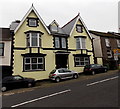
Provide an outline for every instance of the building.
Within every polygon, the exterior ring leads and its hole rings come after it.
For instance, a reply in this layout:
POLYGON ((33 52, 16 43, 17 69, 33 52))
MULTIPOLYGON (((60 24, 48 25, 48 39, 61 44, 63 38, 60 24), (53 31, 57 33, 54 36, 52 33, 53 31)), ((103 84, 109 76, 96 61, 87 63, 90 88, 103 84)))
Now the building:
POLYGON ((12 45, 12 36, 10 32, 10 28, 0 28, 0 69, 3 71, 0 71, 2 73, 2 77, 10 75, 12 75, 11 58, 11 51, 12 47, 11 49, 12 45))
POLYGON ((111 69, 116 69, 118 65, 120 62, 120 57, 119 53, 115 53, 120 50, 120 35, 118 33, 110 32, 104 33, 106 32, 91 31, 90 29, 89 33, 90 32, 92 37, 94 38, 93 43, 94 47, 95 59, 95 63, 106 65, 111 69))
POLYGON ((78 72, 82 72, 85 65, 90 63, 94 63, 93 60, 92 38, 89 33, 86 27, 79 14, 65 25, 61 28, 60 28, 58 23, 55 20, 48 26, 47 27, 43 20, 40 16, 36 9, 35 9, 33 5, 25 15, 18 25, 14 30, 13 43, 13 57, 14 55, 13 64, 13 69, 14 75, 21 75, 25 77, 32 77, 36 79, 36 80, 47 79, 51 71, 56 68, 68 68, 71 70, 73 70, 78 72))

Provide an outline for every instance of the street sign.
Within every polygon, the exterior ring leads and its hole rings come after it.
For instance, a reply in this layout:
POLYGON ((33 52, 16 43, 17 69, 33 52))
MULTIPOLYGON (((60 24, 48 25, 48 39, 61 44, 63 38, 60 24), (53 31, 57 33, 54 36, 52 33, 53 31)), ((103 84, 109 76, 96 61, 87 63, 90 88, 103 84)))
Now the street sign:
POLYGON ((115 55, 120 55, 120 49, 114 49, 113 51, 115 55))

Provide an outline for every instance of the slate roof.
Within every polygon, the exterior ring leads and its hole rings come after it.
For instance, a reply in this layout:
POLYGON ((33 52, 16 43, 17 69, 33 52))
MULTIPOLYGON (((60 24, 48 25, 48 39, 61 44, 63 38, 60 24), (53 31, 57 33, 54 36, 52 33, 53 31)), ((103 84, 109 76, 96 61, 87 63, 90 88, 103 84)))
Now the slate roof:
POLYGON ((109 37, 114 38, 120 38, 120 35, 114 32, 106 32, 108 33, 104 32, 101 32, 97 31, 89 30, 89 32, 95 35, 103 37, 106 37, 111 38, 109 37))
POLYGON ((12 36, 10 32, 10 28, 0 28, 0 41, 11 41, 12 40, 12 36))
POLYGON ((70 21, 61 28, 66 32, 66 33, 70 35, 71 32, 73 28, 75 23, 76 23, 76 19, 77 20, 79 15, 78 15, 70 21))
POLYGON ((52 35, 67 36, 70 36, 61 28, 60 28, 58 23, 54 20, 48 27, 52 35), (53 25, 51 24, 55 23, 57 28, 56 27, 56 31, 53 31, 52 29, 53 25))

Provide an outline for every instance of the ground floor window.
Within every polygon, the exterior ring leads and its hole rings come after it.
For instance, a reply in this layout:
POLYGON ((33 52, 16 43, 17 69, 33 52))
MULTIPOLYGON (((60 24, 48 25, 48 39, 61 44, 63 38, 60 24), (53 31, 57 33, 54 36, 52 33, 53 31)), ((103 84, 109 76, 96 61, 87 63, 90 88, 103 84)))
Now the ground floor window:
POLYGON ((75 63, 75 66, 84 66, 89 64, 89 57, 75 57, 74 59, 75 63))
POLYGON ((24 57, 24 71, 33 71, 40 70, 44 70, 44 57, 24 57))

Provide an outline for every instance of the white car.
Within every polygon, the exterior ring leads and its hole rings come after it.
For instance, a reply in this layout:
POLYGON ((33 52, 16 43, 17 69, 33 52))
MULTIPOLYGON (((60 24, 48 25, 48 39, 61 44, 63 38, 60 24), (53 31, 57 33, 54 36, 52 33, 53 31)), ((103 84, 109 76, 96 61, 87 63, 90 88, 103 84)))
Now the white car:
POLYGON ((58 82, 60 82, 60 80, 64 79, 73 78, 77 79, 79 76, 79 74, 77 72, 69 70, 65 68, 61 68, 59 69, 55 69, 50 72, 49 77, 51 80, 58 82))

